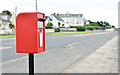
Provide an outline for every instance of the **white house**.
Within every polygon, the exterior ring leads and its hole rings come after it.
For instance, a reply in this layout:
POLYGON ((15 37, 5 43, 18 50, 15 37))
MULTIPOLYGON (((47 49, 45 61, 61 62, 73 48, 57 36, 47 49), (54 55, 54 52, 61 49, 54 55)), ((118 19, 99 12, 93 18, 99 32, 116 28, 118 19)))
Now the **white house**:
POLYGON ((12 22, 8 19, 10 19, 10 16, 0 13, 0 20, 2 21, 2 25, 1 29, 11 29, 9 27, 9 23, 12 22))
POLYGON ((84 26, 84 21, 83 14, 71 14, 67 13, 69 14, 57 14, 60 18, 64 20, 65 26, 65 27, 76 26, 84 26))
POLYGON ((0 31, 2 27, 2 20, 0 18, 0 31))
POLYGON ((58 22, 62 23, 61 24, 61 28, 63 23, 65 27, 68 28, 71 26, 84 26, 84 22, 86 22, 85 17, 84 19, 83 14, 68 14, 70 13, 64 14, 54 14, 56 13, 52 14, 51 13, 50 17, 46 16, 46 26, 47 24, 47 23, 52 22, 53 24, 53 28, 58 28, 59 26, 58 27, 58 22))
POLYGON ((47 23, 52 22, 53 24, 53 28, 58 28, 59 27, 58 22, 60 22, 61 27, 63 23, 64 25, 64 20, 62 20, 59 16, 54 13, 55 14, 51 14, 49 17, 47 16, 46 15, 46 19, 45 23, 47 27, 47 23))

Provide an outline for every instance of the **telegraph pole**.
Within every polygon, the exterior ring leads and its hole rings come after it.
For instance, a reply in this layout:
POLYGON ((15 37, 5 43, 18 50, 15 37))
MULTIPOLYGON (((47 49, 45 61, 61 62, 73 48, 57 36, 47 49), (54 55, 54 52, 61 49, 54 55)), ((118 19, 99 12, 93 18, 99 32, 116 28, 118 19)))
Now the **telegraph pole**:
POLYGON ((16 22, 17 10, 17 6, 15 6, 15 34, 16 32, 16 22))
POLYGON ((37 0, 35 0, 36 10, 37 13, 37 0))

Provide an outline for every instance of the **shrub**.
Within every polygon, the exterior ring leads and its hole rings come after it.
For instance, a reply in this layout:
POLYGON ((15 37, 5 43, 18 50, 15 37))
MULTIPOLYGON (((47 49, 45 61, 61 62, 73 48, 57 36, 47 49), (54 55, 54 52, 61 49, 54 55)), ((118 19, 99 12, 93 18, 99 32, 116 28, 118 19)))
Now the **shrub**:
POLYGON ((55 31, 56 32, 60 32, 60 28, 56 28, 55 31))
POLYGON ((85 31, 85 26, 70 26, 70 28, 77 28, 77 31, 85 31))
POLYGON ((99 29, 105 30, 105 28, 103 27, 99 27, 99 29))
POLYGON ((47 27, 49 27, 49 29, 52 29, 53 23, 49 22, 48 24, 47 22, 47 27))
POLYGON ((77 31, 85 31, 85 27, 83 26, 77 26, 77 31))
POLYGON ((77 28, 77 26, 70 26, 70 28, 77 28))
POLYGON ((10 23, 9 25, 10 29, 12 29, 16 26, 14 24, 10 23))
POLYGON ((45 29, 49 29, 49 27, 47 26, 45 26, 45 29))
POLYGON ((88 26, 87 25, 86 30, 93 30, 95 28, 92 26, 88 26))
POLYGON ((99 30, 99 27, 97 26, 94 27, 95 30, 99 30))
POLYGON ((61 28, 66 28, 64 26, 61 28))

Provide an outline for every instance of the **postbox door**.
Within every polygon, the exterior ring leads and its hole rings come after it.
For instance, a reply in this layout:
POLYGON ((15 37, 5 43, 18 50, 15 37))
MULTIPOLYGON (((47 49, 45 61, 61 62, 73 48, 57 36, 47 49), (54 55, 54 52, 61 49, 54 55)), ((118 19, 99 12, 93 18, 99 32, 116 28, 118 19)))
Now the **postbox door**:
POLYGON ((39 27, 38 32, 38 47, 39 49, 43 49, 43 29, 40 29, 39 27))
POLYGON ((45 35, 44 34, 45 30, 43 26, 45 25, 43 25, 44 23, 40 21, 38 21, 38 51, 40 52, 44 52, 45 50, 44 46, 45 48, 44 43, 45 45, 45 36, 44 38, 45 35))

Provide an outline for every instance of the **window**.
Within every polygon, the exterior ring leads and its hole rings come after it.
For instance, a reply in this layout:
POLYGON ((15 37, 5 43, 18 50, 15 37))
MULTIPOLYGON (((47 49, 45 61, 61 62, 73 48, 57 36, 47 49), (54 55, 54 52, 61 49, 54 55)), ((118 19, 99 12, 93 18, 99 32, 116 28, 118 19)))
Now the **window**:
POLYGON ((66 22, 66 24, 69 24, 69 22, 66 22))
POLYGON ((73 24, 73 22, 69 22, 72 24, 73 24))
POLYGON ((78 21, 77 24, 79 24, 78 21))

